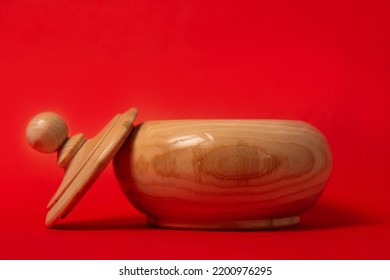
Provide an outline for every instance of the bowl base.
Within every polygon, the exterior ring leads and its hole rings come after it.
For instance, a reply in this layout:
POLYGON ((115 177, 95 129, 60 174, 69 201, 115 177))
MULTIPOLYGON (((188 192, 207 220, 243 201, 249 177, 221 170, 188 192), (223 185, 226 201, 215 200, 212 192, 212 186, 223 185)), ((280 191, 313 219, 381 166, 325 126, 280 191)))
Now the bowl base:
POLYGON ((294 217, 289 217, 273 219, 249 220, 225 221, 183 221, 171 219, 151 217, 147 219, 149 225, 156 227, 166 228, 173 229, 184 229, 207 230, 248 230, 269 229, 280 228, 292 226, 297 225, 300 221, 300 216, 292 216, 294 217))

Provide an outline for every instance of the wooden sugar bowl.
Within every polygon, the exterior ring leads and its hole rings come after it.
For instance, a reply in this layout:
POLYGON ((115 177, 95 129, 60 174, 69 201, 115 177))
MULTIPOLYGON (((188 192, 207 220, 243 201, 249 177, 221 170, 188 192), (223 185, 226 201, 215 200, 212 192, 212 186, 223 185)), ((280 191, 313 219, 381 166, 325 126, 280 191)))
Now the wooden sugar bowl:
POLYGON ((48 206, 49 210, 46 223, 49 227, 53 226, 66 216, 80 199, 107 164, 113 158, 115 174, 125 195, 136 208, 147 216, 150 225, 168 228, 193 229, 261 229, 287 227, 299 223, 299 216, 316 203, 325 187, 331 173, 332 159, 330 148, 324 136, 314 127, 304 122, 283 120, 200 120, 148 121, 133 127, 132 123, 137 113, 135 108, 121 115, 116 116, 102 132, 91 140, 80 140, 81 136, 67 137, 67 133, 60 137, 55 136, 45 140, 44 134, 53 136, 56 132, 64 132, 66 125, 57 120, 47 121, 47 116, 38 116, 31 121, 27 129, 27 137, 32 146, 44 152, 59 150, 59 162, 65 157, 66 161, 59 164, 65 168, 64 180, 48 206), (41 148, 56 142, 50 149, 41 148))

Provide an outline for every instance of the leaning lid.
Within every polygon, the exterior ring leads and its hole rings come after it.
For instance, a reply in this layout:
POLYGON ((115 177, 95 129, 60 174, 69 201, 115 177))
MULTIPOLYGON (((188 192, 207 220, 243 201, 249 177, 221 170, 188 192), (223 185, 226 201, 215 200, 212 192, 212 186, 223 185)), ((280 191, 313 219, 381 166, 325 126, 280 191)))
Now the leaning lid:
POLYGON ((118 114, 92 139, 86 140, 83 134, 79 134, 69 138, 67 137, 68 131, 66 124, 57 114, 49 112, 39 114, 30 121, 27 127, 26 133, 28 141, 33 148, 45 153, 58 151, 58 165, 65 168, 65 172, 63 180, 58 189, 47 205, 48 211, 46 219, 46 225, 51 228, 55 225, 68 214, 92 185, 118 151, 130 133, 133 127, 133 122, 138 112, 134 107, 123 114, 118 114))

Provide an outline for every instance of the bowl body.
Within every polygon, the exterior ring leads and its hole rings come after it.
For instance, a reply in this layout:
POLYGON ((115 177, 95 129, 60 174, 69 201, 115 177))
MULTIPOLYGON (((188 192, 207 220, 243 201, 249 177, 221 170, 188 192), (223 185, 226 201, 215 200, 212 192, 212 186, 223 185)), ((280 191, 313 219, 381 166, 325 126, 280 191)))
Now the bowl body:
POLYGON ((317 129, 306 123, 298 121, 259 120, 180 120, 176 121, 155 121, 145 122, 135 127, 133 131, 114 159, 114 168, 116 176, 125 195, 135 207, 148 216, 149 225, 173 228, 225 229, 250 229, 282 227, 297 224, 299 220, 299 215, 314 205, 322 193, 330 175, 332 162, 330 149, 324 137, 317 129))

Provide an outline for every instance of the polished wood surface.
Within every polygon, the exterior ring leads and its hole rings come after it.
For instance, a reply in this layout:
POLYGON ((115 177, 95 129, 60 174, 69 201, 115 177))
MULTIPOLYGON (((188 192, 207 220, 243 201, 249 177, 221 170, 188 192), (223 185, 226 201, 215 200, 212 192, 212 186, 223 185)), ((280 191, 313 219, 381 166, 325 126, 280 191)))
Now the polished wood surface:
POLYGON ((44 112, 37 115, 31 119, 27 127, 26 131, 26 135, 28 143, 35 149, 41 152, 46 153, 52 153, 58 150, 67 138, 68 136, 68 129, 66 124, 60 116, 55 113, 51 112, 44 112))
POLYGON ((75 135, 67 139, 63 145, 59 151, 58 149, 58 161, 57 159, 58 166, 65 168, 69 163, 79 149, 83 145, 86 140, 84 135, 80 133, 80 134, 75 135))
POLYGON ((93 139, 86 140, 83 134, 79 134, 67 139, 68 130, 64 121, 57 115, 53 113, 42 113, 33 118, 28 125, 26 132, 28 141, 32 147, 42 152, 58 152, 58 165, 65 170, 64 177, 58 189, 49 202, 47 207, 48 211, 45 222, 48 227, 53 227, 69 213, 91 186, 115 155, 130 133, 133 127, 133 122, 138 112, 134 107, 123 114, 116 115, 93 139))
POLYGON ((117 178, 128 199, 142 212, 146 214, 151 225, 174 228, 227 229, 246 229, 282 227, 298 223, 300 214, 312 206, 319 199, 330 175, 332 162, 330 149, 323 135, 311 125, 298 121, 260 120, 180 120, 176 121, 150 121, 135 127, 131 135, 114 159, 114 165, 117 178))
POLYGON ((121 115, 117 115, 94 139, 86 140, 82 133, 68 138, 68 130, 64 121, 54 113, 42 113, 31 119, 26 132, 28 141, 32 147, 42 152, 58 152, 58 165, 65 169, 63 181, 49 203, 46 223, 49 228, 55 225, 68 214, 96 179, 115 154, 114 163, 115 174, 127 198, 142 212, 146 214, 150 225, 171 228, 220 229, 256 229, 285 227, 299 223, 300 215, 315 204, 324 189, 331 172, 332 162, 330 149, 324 136, 314 127, 306 123, 298 121, 266 120, 201 120, 149 121, 136 126, 130 135, 137 110, 132 109, 121 115))

